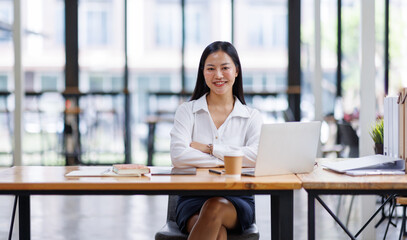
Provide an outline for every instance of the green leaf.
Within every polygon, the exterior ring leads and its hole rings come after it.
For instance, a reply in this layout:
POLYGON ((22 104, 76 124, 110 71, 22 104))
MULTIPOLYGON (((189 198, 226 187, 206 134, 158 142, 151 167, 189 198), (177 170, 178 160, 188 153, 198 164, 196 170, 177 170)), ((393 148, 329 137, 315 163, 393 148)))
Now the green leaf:
POLYGON ((383 119, 379 119, 371 128, 370 132, 369 133, 375 143, 379 143, 383 144, 383 133, 384 129, 383 124, 383 119))

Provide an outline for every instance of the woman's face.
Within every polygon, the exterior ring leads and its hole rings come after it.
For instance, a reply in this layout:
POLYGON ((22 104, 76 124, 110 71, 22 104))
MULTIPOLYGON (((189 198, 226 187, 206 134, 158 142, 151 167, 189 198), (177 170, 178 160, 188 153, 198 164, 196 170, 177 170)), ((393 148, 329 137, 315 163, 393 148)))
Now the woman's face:
POLYGON ((203 74, 207 85, 210 89, 210 93, 213 93, 218 95, 229 94, 233 96, 233 85, 238 74, 236 67, 232 59, 229 55, 222 51, 218 51, 209 55, 206 60, 204 66, 203 74))

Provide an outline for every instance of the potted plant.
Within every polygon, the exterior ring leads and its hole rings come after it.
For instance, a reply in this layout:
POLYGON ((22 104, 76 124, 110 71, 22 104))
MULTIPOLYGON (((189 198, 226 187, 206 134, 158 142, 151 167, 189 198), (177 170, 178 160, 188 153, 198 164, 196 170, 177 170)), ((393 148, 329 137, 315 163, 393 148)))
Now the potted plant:
POLYGON ((374 149, 376 154, 383 154, 383 133, 384 129, 383 124, 383 119, 380 119, 376 121, 376 122, 371 128, 370 132, 369 133, 373 140, 375 144, 374 149))

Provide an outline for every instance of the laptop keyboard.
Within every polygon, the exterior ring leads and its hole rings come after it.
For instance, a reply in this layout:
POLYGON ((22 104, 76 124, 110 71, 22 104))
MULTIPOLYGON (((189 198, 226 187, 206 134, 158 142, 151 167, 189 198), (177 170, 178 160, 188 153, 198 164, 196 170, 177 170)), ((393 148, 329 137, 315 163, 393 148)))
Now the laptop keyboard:
POLYGON ((242 170, 242 174, 253 175, 254 175, 255 169, 253 168, 243 168, 242 170))

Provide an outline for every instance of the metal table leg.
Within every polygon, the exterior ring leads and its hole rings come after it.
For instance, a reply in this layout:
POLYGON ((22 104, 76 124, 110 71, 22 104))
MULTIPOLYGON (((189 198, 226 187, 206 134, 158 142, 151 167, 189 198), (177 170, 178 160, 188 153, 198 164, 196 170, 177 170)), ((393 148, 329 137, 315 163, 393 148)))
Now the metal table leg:
POLYGON ((286 191, 278 195, 271 195, 271 233, 272 239, 293 239, 293 191, 286 191))
POLYGON ((10 226, 9 235, 8 239, 10 240, 12 239, 12 235, 13 231, 15 218, 17 205, 18 201, 18 195, 16 195, 15 198, 13 206, 12 217, 10 226))
POLYGON ((26 196, 19 196, 19 223, 19 234, 20 240, 29 240, 30 238, 30 196, 28 195, 26 196))
POLYGON ((314 240, 315 238, 315 198, 313 194, 308 192, 308 240, 314 240))

